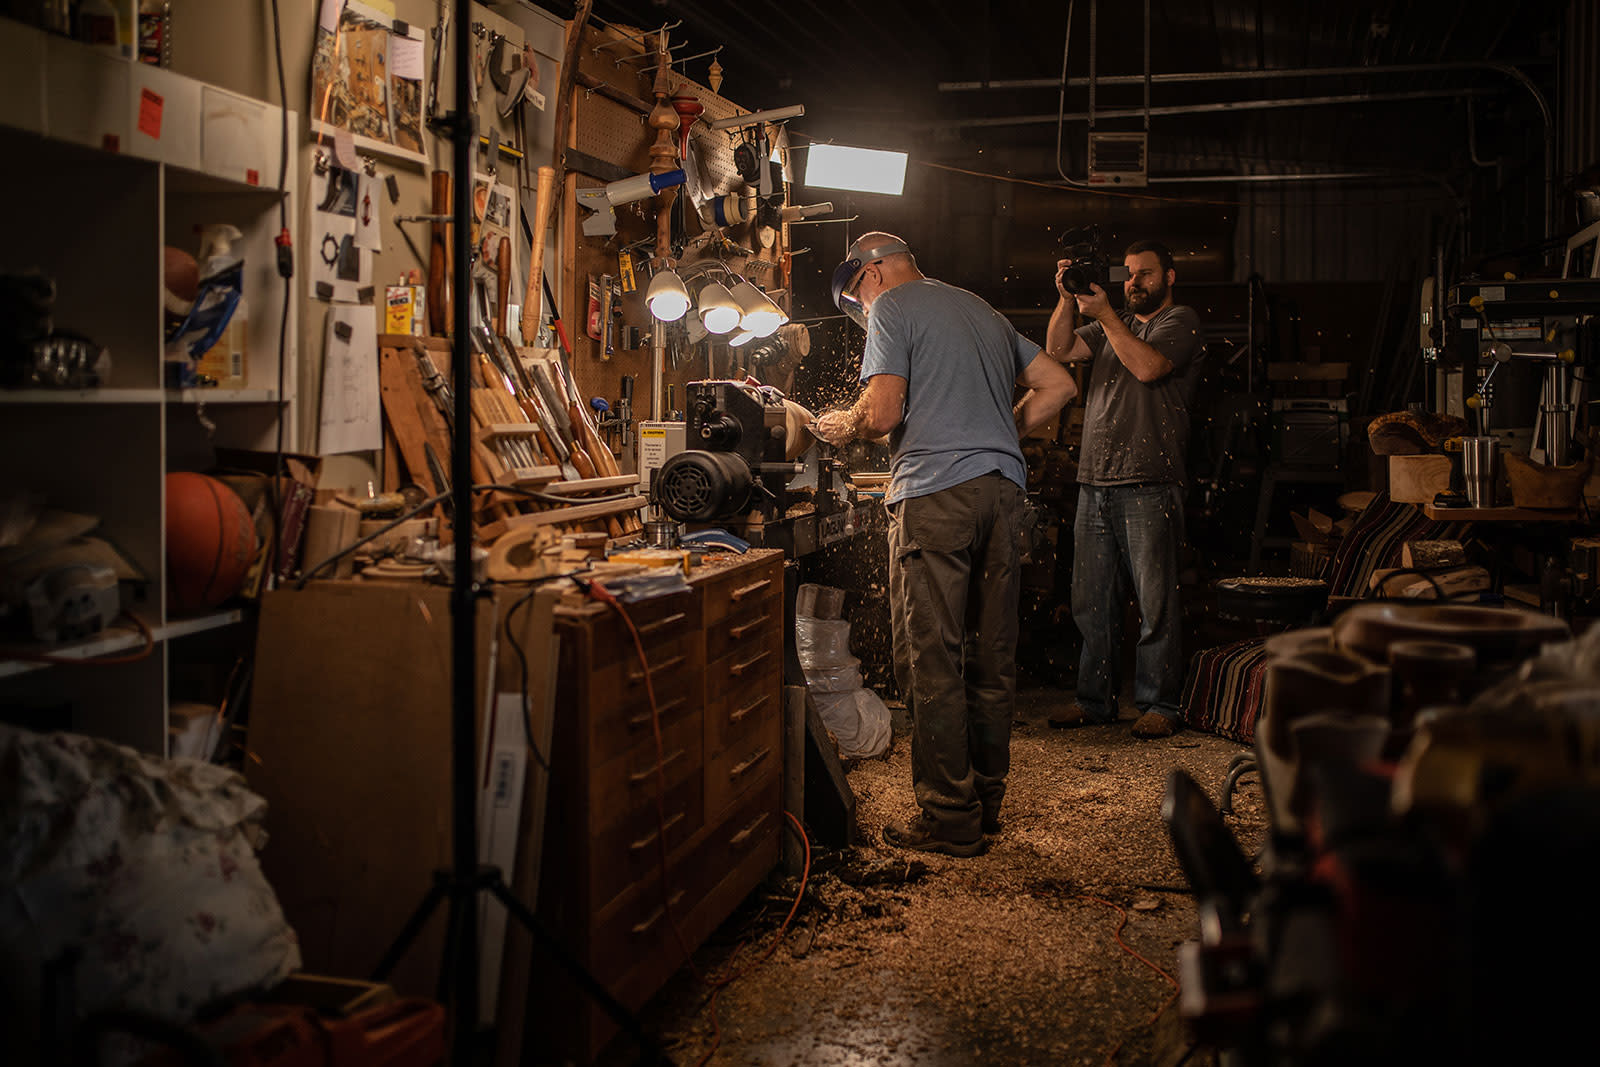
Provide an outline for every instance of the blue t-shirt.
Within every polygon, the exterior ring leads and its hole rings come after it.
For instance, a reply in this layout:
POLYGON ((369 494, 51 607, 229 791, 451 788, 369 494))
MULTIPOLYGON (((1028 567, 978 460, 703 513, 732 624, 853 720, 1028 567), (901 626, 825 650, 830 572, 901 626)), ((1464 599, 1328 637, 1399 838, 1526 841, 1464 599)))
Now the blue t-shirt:
POLYGON ((1016 381, 1041 348, 1017 333, 1008 320, 973 293, 927 278, 900 284, 878 296, 871 307, 861 378, 863 382, 878 374, 894 374, 907 380, 906 406, 901 424, 891 432, 892 476, 886 503, 934 493, 995 470, 1025 488, 1026 473, 1013 414, 1016 381))

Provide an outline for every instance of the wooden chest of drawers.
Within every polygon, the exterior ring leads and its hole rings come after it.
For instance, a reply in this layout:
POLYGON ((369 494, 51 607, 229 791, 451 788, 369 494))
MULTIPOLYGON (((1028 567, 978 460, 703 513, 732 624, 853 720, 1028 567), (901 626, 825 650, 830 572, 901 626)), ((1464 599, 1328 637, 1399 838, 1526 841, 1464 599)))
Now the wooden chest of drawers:
MULTIPOLYGON (((618 612, 598 604, 558 608, 555 623, 561 646, 547 822, 537 912, 579 961, 624 1004, 636 1011, 778 862, 781 841, 783 553, 753 549, 742 556, 710 559, 690 577, 690 591, 625 606, 643 647, 644 662, 618 612)), ((520 1058, 525 1063, 591 1060, 617 1030, 557 964, 536 950, 520 1058)))

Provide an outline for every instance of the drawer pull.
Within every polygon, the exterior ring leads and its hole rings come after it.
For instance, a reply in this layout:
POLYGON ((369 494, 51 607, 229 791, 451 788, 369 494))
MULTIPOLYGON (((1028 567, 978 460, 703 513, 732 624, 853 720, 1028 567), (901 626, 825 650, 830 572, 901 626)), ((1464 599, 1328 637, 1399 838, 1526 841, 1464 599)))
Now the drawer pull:
POLYGON ((771 752, 770 747, 762 749, 744 762, 733 767, 729 773, 730 780, 736 781, 765 759, 771 752))
POLYGON ((767 617, 762 617, 748 623, 730 628, 730 636, 735 640, 742 640, 746 634, 764 626, 767 621, 767 617))
MULTIPOLYGON (((686 657, 682 654, 651 665, 648 673, 653 677, 661 672, 669 670, 685 662, 686 657)), ((633 669, 627 673, 627 682, 631 685, 636 685, 642 682, 646 676, 643 670, 633 669)))
POLYGON ((641 637, 647 634, 682 621, 687 618, 687 614, 683 612, 678 612, 638 627, 636 627, 641 637))
POLYGON ((760 697, 751 703, 731 713, 729 717, 730 723, 737 723, 752 712, 764 705, 770 698, 770 694, 760 697))
MULTIPOLYGON (((657 714, 663 718, 670 712, 687 702, 687 697, 681 696, 660 704, 657 709, 657 714)), ((641 713, 631 717, 627 724, 630 731, 650 725, 653 717, 648 713, 641 713)))
MULTIPOLYGON (((666 907, 659 907, 650 916, 631 927, 631 933, 635 935, 642 935, 646 933, 659 921, 666 915, 666 907)), ((672 895, 668 902, 667 907, 675 907, 682 899, 684 893, 680 891, 672 895)))
POLYGON ((741 677, 749 670, 762 662, 769 654, 769 650, 763 650, 751 659, 730 666, 729 671, 734 677, 741 677))
POLYGON ((655 776, 658 770, 664 771, 668 765, 684 755, 684 749, 678 749, 664 757, 659 764, 653 764, 649 767, 630 775, 629 779, 630 783, 636 785, 641 784, 655 776))
POLYGON ((739 588, 732 592, 731 599, 737 601, 765 589, 771 585, 771 578, 762 580, 739 588))
POLYGON ((763 812, 747 826, 736 834, 730 840, 730 846, 736 849, 744 847, 755 835, 768 818, 768 813, 763 812))
MULTIPOLYGON (((659 830, 653 828, 647 835, 633 842, 629 846, 630 851, 639 851, 651 845, 657 838, 659 830)), ((664 828, 669 830, 678 823, 684 820, 686 816, 685 812, 680 811, 667 818, 663 824, 664 828)))

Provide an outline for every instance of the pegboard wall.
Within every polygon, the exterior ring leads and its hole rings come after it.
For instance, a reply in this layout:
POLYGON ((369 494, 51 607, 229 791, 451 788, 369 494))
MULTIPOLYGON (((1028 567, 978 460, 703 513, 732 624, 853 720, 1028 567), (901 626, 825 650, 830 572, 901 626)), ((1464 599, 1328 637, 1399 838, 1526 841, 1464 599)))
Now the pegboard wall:
MULTIPOLYGON (((681 237, 693 246, 705 229, 685 187, 615 209, 617 233, 608 237, 583 235, 582 224, 588 212, 577 204, 577 190, 606 185, 600 177, 586 173, 569 158, 561 211, 562 261, 561 290, 557 295, 573 348, 572 371, 584 396, 603 397, 614 405, 624 376, 634 377, 633 414, 636 420, 656 419, 670 413, 651 411, 651 319, 643 299, 649 278, 648 263, 655 253, 656 216, 664 197, 672 196, 675 242, 681 237), (619 254, 627 251, 633 259, 636 286, 620 298, 621 323, 610 355, 590 330, 591 280, 620 276, 619 254)), ((579 50, 580 79, 573 96, 573 123, 568 142, 574 151, 635 174, 648 171, 655 133, 646 120, 654 99, 653 39, 625 27, 590 27, 579 50)), ((705 109, 690 134, 703 193, 717 195, 748 190, 733 167, 733 151, 743 132, 709 130, 709 122, 746 113, 750 110, 673 71, 669 95, 693 94, 705 109)), ((764 248, 753 221, 722 228, 728 240, 757 254, 722 256, 728 267, 765 289, 786 311, 790 306, 784 267, 788 241, 788 224, 781 225, 764 248)), ((663 377, 682 409, 685 382, 737 371, 741 352, 720 341, 688 345, 682 322, 672 326, 676 364, 669 360, 663 377)), ((780 129, 767 128, 780 153, 787 179, 787 140, 780 129)), ((634 457, 624 454, 618 460, 628 470, 634 457)), ((684 257, 691 260, 705 255, 697 250, 684 257)))

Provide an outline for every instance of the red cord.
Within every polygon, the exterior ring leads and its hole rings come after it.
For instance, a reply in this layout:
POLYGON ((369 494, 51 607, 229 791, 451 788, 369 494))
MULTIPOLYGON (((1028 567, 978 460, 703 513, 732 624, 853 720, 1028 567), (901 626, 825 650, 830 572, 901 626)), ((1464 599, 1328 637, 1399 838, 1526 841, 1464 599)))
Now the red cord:
MULTIPOLYGON (((1087 899, 1111 908, 1119 913, 1121 920, 1114 933, 1115 940, 1124 951, 1146 965, 1167 980, 1175 990, 1157 1009, 1145 1025, 1151 1025, 1159 1018, 1177 998, 1181 991, 1180 983, 1165 970, 1131 947, 1122 939, 1122 932, 1129 920, 1126 911, 1118 905, 1100 898, 1089 896, 1087 899)), ((1110 1067, 1125 1041, 1120 1041, 1107 1053, 1104 1063, 1110 1067)))
POLYGON ((709 978, 701 972, 671 909, 666 846, 664 748, 661 735, 659 709, 654 692, 647 655, 637 628, 623 605, 596 580, 587 586, 588 595, 606 605, 618 614, 629 632, 641 665, 651 710, 652 726, 656 751, 656 803, 658 858, 663 913, 671 926, 686 961, 697 978, 713 991, 709 1003, 713 1037, 712 1044, 698 1063, 704 1065, 720 1044, 720 1029, 716 1012, 716 1002, 721 990, 770 957, 781 942, 803 898, 808 881, 811 858, 810 842, 799 819, 785 809, 784 814, 794 826, 804 846, 804 862, 800 883, 790 909, 764 954, 737 970, 718 978, 709 978))

